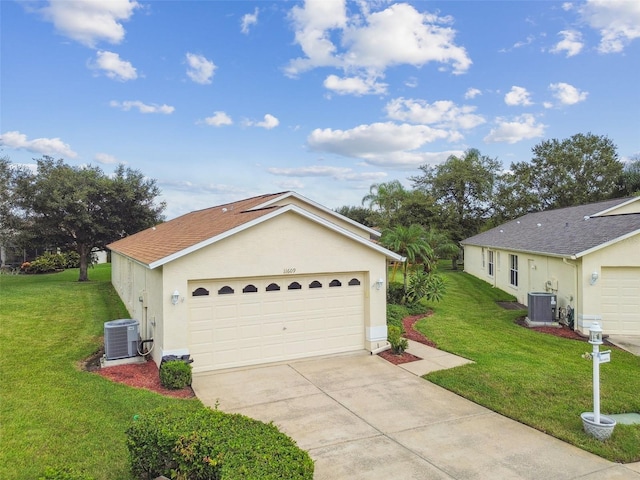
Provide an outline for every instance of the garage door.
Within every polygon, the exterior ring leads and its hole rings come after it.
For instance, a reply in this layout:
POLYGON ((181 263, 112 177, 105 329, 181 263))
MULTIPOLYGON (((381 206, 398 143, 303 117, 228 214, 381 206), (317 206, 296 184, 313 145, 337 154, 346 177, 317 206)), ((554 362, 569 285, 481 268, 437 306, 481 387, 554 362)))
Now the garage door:
POLYGON ((189 349, 194 362, 193 367, 196 372, 287 360, 312 356, 360 350, 364 348, 364 285, 362 273, 235 279, 216 281, 190 281, 189 312, 189 349))
POLYGON ((604 333, 611 334, 640 335, 640 268, 628 267, 624 268, 602 268, 602 319, 604 333))

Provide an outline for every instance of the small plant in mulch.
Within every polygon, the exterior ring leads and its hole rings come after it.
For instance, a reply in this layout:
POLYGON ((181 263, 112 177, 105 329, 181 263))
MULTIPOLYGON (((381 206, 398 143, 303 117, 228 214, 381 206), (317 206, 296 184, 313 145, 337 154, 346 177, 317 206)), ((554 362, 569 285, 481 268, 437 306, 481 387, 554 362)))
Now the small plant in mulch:
POLYGON ((408 347, 408 340, 402 337, 402 331, 399 327, 395 326, 388 326, 388 340, 391 346, 393 353, 398 355, 403 353, 408 347))

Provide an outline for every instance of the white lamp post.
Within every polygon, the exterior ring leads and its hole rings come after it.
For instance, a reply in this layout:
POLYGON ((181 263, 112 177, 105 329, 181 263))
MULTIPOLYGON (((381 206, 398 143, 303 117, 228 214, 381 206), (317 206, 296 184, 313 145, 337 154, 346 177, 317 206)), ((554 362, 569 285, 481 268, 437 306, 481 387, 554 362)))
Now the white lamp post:
POLYGON ((602 329, 598 322, 592 322, 589 332, 589 343, 593 345, 591 357, 593 364, 593 412, 586 412, 581 415, 583 422, 583 427, 586 432, 599 440, 604 441, 610 437, 617 422, 612 418, 600 415, 600 363, 606 363, 610 361, 610 355, 611 351, 600 352, 599 348, 602 343, 602 329))
POLYGON ((595 423, 600 424, 600 402, 599 385, 600 387, 599 371, 600 359, 599 348, 602 343, 602 329, 597 322, 593 322, 590 328, 589 333, 590 333, 589 342, 593 346, 592 350, 593 372, 593 397, 594 419, 595 423))

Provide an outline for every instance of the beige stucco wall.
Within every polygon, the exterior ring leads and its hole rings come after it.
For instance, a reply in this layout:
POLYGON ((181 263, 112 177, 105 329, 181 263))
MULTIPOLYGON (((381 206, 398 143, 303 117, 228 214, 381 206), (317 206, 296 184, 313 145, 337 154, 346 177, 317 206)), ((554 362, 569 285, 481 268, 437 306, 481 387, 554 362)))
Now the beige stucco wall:
POLYGON ((528 305, 528 292, 551 292, 557 295, 558 307, 572 306, 575 310, 575 321, 576 329, 587 335, 592 322, 596 321, 602 324, 601 282, 597 281, 591 285, 592 272, 596 272, 601 277, 603 267, 640 267, 640 232, 634 236, 597 250, 581 258, 569 259, 501 250, 494 250, 501 260, 496 262, 495 276, 488 276, 487 255, 488 248, 484 248, 485 266, 482 266, 482 248, 475 246, 465 246, 465 271, 515 296, 520 303, 528 305), (518 255, 519 269, 519 284, 517 288, 510 285, 509 253, 518 255))
POLYGON ((577 320, 580 330, 587 333, 592 321, 597 321, 605 327, 602 315, 602 304, 601 300, 602 294, 601 283, 599 279, 602 275, 602 267, 640 267, 640 232, 634 236, 598 250, 582 258, 582 269, 579 276, 583 295, 583 309, 577 320), (594 272, 598 274, 598 279, 591 285, 591 277, 594 272))
POLYGON ((553 293, 557 295, 558 308, 569 305, 573 308, 577 308, 578 288, 576 281, 576 271, 578 267, 573 265, 580 262, 565 262, 562 258, 545 256, 508 250, 494 249, 495 271, 493 276, 489 276, 488 265, 488 251, 493 249, 484 248, 485 263, 483 268, 482 261, 483 248, 475 246, 465 246, 465 259, 464 268, 466 272, 486 281, 497 288, 514 295, 519 303, 528 305, 528 292, 542 292, 553 293), (518 259, 518 287, 511 286, 510 265, 509 255, 516 255, 518 259))
MULTIPOLYGON (((163 288, 164 329, 162 346, 165 353, 185 354, 188 343, 188 316, 189 306, 188 281, 198 279, 286 276, 285 271, 290 271, 292 275, 339 272, 364 272, 369 284, 365 292, 365 338, 379 338, 380 332, 386 339, 386 294, 384 288, 377 290, 373 284, 379 278, 386 279, 386 256, 362 245, 353 240, 329 230, 293 212, 284 214, 164 265, 163 288), (181 295, 181 301, 175 306, 170 303, 170 293, 177 289, 181 295)), ((374 349, 384 345, 384 341, 367 341, 364 348, 374 349)))
POLYGON ((618 207, 611 211, 606 213, 605 215, 616 215, 634 213, 640 213, 640 197, 629 204, 618 207))
POLYGON ((288 197, 280 204, 283 205, 292 204, 298 206, 311 213, 325 219, 329 220, 330 222, 339 226, 366 239, 370 239, 370 232, 361 227, 341 218, 338 214, 329 214, 323 210, 315 207, 294 197, 288 197))
MULTIPOLYGON (((159 364, 163 348, 162 342, 163 334, 163 304, 162 267, 151 271, 146 267, 118 254, 113 251, 112 256, 112 283, 128 311, 130 317, 140 322, 140 334, 143 339, 154 339, 152 354, 154 361, 159 364)), ((151 344, 145 346, 150 349, 151 344)))

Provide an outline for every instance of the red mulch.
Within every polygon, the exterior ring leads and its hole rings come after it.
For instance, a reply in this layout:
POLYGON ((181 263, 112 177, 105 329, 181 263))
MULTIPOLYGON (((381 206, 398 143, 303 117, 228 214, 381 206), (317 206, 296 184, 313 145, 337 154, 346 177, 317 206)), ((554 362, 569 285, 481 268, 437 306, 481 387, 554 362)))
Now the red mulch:
MULTIPOLYGON (((405 317, 403 320, 403 327, 405 332, 403 337, 412 340, 435 348, 436 344, 421 333, 414 329, 414 326, 417 321, 432 314, 430 311, 429 313, 405 317)), ((390 349, 377 354, 381 357, 393 364, 397 365, 414 361, 423 359, 405 351, 401 354, 394 354, 390 349)))
MULTIPOLYGON (((148 389, 163 395, 178 398, 191 398, 195 396, 191 386, 180 390, 170 390, 163 387, 160 382, 158 369, 155 363, 149 359, 146 363, 115 366, 100 368, 100 359, 105 352, 101 350, 84 362, 82 368, 100 375, 115 382, 122 383, 132 387, 148 389)), ((419 320, 432 315, 432 311, 426 314, 410 316, 403 319, 403 325, 405 332, 404 337, 411 340, 436 348, 436 344, 414 328, 415 323, 419 320)), ((564 326, 559 328, 553 327, 527 327, 523 317, 516 320, 518 325, 540 332, 574 340, 587 341, 586 337, 564 326)), ((389 350, 377 354, 381 357, 395 365, 421 360, 421 358, 406 352, 400 355, 394 354, 389 350)))
POLYGON ((190 386, 184 388, 179 390, 172 390, 164 388, 160 381, 158 367, 151 359, 143 363, 113 366, 104 368, 100 368, 100 358, 103 358, 104 350, 98 352, 83 363, 82 367, 86 370, 93 372, 112 381, 125 384, 132 387, 147 389, 163 395, 178 398, 191 398, 195 396, 194 392, 190 386))
POLYGON ((566 326, 562 325, 559 327, 554 327, 550 326, 546 327, 529 327, 525 321, 525 317, 521 317, 516 319, 516 323, 521 326, 542 333, 549 334, 560 337, 570 339, 584 341, 588 341, 588 337, 582 335, 566 326))

